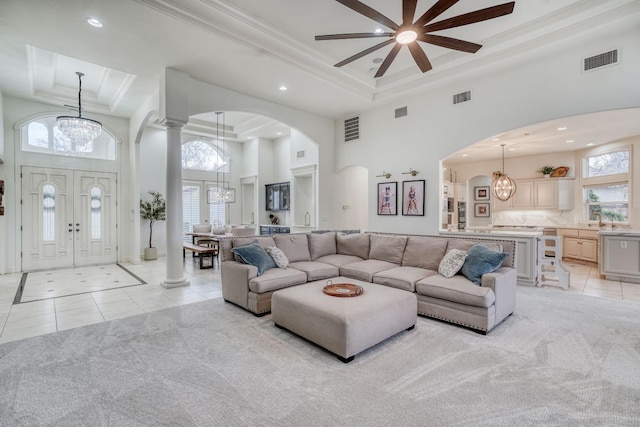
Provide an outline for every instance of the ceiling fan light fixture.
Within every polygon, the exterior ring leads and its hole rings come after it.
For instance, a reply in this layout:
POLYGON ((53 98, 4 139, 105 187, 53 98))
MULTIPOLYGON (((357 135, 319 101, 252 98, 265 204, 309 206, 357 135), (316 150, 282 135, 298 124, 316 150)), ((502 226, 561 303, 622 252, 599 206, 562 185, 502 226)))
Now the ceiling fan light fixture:
POLYGON ((405 45, 410 43, 416 40, 417 38, 417 34, 415 31, 411 30, 400 31, 396 36, 396 41, 401 44, 405 45))

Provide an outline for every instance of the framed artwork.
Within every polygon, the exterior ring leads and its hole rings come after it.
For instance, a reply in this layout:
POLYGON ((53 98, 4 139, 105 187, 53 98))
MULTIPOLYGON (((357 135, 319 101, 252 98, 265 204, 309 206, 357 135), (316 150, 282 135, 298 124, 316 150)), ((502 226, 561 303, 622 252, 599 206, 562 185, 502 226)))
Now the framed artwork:
POLYGON ((488 203, 475 203, 474 208, 474 216, 477 217, 489 217, 490 215, 490 204, 488 203))
POLYGON ((488 201, 490 198, 490 193, 489 186, 478 186, 474 187, 474 200, 479 201, 488 201))
POLYGON ((402 181, 402 215, 411 216, 424 216, 425 196, 425 180, 402 181))
POLYGON ((377 185, 378 215, 397 215, 397 182, 387 182, 383 183, 378 183, 377 185))

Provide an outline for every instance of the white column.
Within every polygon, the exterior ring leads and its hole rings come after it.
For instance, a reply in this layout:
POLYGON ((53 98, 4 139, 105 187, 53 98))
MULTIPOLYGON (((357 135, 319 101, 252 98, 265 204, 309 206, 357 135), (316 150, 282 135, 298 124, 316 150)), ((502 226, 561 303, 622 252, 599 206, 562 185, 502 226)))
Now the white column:
POLYGON ((181 130, 185 123, 180 122, 171 122, 166 122, 167 146, 166 185, 166 224, 167 246, 166 273, 166 279, 161 283, 164 288, 171 288, 181 286, 188 286, 189 282, 184 278, 184 272, 182 250, 183 235, 182 224, 183 220, 182 213, 182 175, 181 142, 181 130))

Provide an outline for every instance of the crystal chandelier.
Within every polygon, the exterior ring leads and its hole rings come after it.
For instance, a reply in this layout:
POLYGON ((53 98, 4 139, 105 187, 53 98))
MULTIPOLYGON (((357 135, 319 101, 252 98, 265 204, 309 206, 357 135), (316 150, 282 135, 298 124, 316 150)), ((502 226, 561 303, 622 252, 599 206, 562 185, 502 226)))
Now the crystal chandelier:
MULTIPOLYGON (((58 129, 69 139, 71 146, 71 151, 82 152, 91 152, 93 149, 93 141, 102 133, 102 124, 98 121, 82 117, 81 94, 82 87, 81 84, 81 79, 84 74, 80 72, 75 72, 79 80, 78 103, 78 116, 57 116, 57 123, 58 129)), ((70 107, 75 109, 77 107, 70 107)))
MULTIPOLYGON (((218 163, 216 173, 216 190, 210 193, 214 202, 235 203, 235 188, 229 188, 227 183, 225 181, 224 169, 222 172, 222 183, 220 183, 219 176, 220 170, 220 166, 219 162, 222 157, 220 152, 218 151, 218 163)), ((226 153, 225 146, 225 139, 224 135, 225 131, 224 112, 216 112, 216 139, 218 146, 218 150, 220 146, 220 137, 219 133, 220 125, 220 115, 223 121, 222 126, 223 130, 222 143, 222 153, 226 153)))
POLYGON ((492 187, 493 192, 496 198, 502 201, 506 201, 513 196, 516 192, 517 187, 515 181, 507 176, 504 170, 504 150, 505 144, 501 144, 502 148, 502 172, 496 172, 495 174, 494 181, 492 187))

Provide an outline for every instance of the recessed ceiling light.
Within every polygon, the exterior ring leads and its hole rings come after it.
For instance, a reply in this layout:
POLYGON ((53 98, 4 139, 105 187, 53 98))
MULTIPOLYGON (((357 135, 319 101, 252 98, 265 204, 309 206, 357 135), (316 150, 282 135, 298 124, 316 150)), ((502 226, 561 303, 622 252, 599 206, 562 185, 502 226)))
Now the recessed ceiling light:
POLYGON ((576 141, 574 139, 570 139, 565 141, 567 142, 565 143, 572 143, 576 141))
POLYGON ((561 127, 558 127, 557 130, 559 131, 563 131, 569 129, 565 126, 561 127))
POLYGON ((87 22, 94 27, 98 28, 102 28, 103 26, 102 22, 96 18, 87 18, 87 22))
POLYGON ((500 138, 493 138, 492 141, 500 141, 500 138))
POLYGON ((374 32, 374 33, 378 33, 378 34, 383 32, 384 31, 380 28, 376 28, 374 32))
POLYGON ((282 135, 282 132, 276 132, 277 135, 282 135))
POLYGON ((286 91, 288 88, 284 85, 283 85, 279 87, 279 90, 282 91, 286 91))
POLYGON ((380 63, 384 60, 382 58, 378 57, 375 58, 371 61, 376 64, 380 63))
POLYGON ((462 157, 466 157, 470 156, 466 153, 462 154, 462 157))
POLYGON ((516 151, 516 149, 514 148, 509 148, 508 151, 516 151))
POLYGON ((596 144, 593 143, 587 143, 586 146, 592 146, 596 144))

